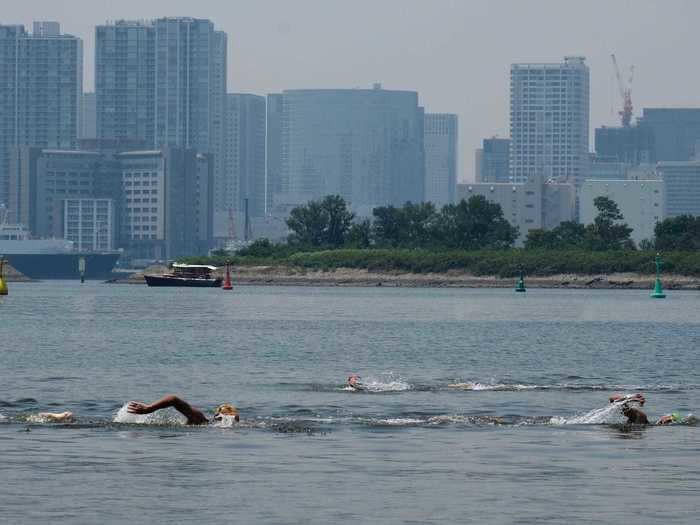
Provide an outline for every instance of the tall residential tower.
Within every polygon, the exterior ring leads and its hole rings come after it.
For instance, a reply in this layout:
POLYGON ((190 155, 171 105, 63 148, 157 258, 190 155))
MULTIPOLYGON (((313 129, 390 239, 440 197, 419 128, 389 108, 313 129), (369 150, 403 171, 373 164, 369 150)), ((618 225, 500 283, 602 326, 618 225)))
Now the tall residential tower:
POLYGON ((82 40, 71 35, 61 34, 58 22, 34 22, 32 35, 22 25, 0 25, 0 204, 9 202, 9 147, 22 145, 55 148, 75 148, 77 144, 82 88, 82 40))
POLYGON ((510 171, 513 182, 523 182, 534 176, 557 181, 580 184, 585 176, 588 155, 589 137, 589 69, 583 57, 566 57, 562 63, 512 64, 511 69, 510 112, 511 145, 510 150, 510 171))

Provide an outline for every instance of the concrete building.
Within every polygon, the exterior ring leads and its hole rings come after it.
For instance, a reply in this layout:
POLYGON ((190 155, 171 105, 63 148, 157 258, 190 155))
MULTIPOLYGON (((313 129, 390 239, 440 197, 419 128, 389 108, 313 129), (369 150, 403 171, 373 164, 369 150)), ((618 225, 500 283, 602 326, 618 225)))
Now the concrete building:
POLYGON ((28 33, 22 25, 0 25, 0 81, 2 85, 0 96, 0 204, 8 202, 9 180, 9 148, 13 146, 36 146, 46 148, 75 148, 78 134, 82 88, 82 41, 74 36, 60 33, 60 25, 56 22, 34 22, 32 35, 28 33))
MULTIPOLYGON (((653 132, 649 127, 640 125, 625 127, 603 127, 595 129, 595 151, 598 157, 605 158, 632 166, 655 162, 654 139, 653 132)), ((594 178, 594 174, 589 173, 589 178, 594 178)))
POLYGON ((523 182, 532 176, 577 184, 581 182, 586 172, 589 146, 589 70, 582 57, 566 57, 563 63, 525 64, 512 64, 511 69, 510 108, 510 171, 513 182, 523 182))
POLYGON ((62 215, 62 238, 73 242, 74 248, 78 251, 112 251, 114 247, 114 205, 111 199, 79 198, 75 199, 65 199, 61 201, 62 215))
POLYGON ((424 200, 425 163, 424 158, 424 114, 416 92, 383 90, 377 83, 373 89, 331 89, 287 90, 282 94, 281 175, 279 183, 280 192, 273 198, 280 209, 287 209, 330 194, 340 194, 359 215, 370 215, 375 206, 391 204, 402 205, 407 201, 420 202, 424 200))
POLYGON ((78 138, 81 139, 97 139, 97 133, 96 96, 94 92, 83 93, 81 100, 81 111, 78 138))
POLYGON ((116 155, 121 164, 123 190, 125 198, 125 207, 121 225, 120 238, 123 246, 133 258, 146 259, 169 260, 180 256, 205 253, 212 247, 213 185, 213 165, 206 156, 183 148, 165 148, 161 150, 124 152, 116 155))
MULTIPOLYGON (((165 148, 158 150, 124 151, 118 141, 106 141, 99 150, 49 150, 31 147, 13 147, 11 151, 12 175, 11 179, 12 209, 11 221, 27 225, 35 237, 81 237, 87 246, 90 234, 96 247, 104 246, 107 235, 116 248, 125 248, 130 256, 148 259, 169 259, 179 256, 205 253, 212 247, 213 173, 212 163, 206 156, 183 148, 165 148), (88 223, 91 208, 96 216, 93 230, 76 228, 74 216, 77 207, 88 223), (111 202, 110 219, 104 220, 104 200, 111 202)), ((86 141, 86 145, 98 145, 101 141, 86 141)))
POLYGON ((700 150, 700 108, 644 108, 642 116, 638 120, 638 125, 650 131, 653 139, 653 155, 648 162, 683 161, 691 160, 700 150))
POLYGON ((521 245, 530 229, 551 229, 565 221, 575 220, 575 203, 576 195, 575 188, 572 184, 548 182, 544 183, 536 179, 530 179, 524 183, 474 183, 458 184, 457 200, 468 200, 471 196, 479 195, 483 196, 488 200, 500 205, 504 216, 512 225, 518 227, 520 235, 517 243, 521 245))
POLYGON ((433 203, 438 207, 454 203, 456 190, 458 123, 458 116, 454 114, 425 114, 424 121, 425 175, 424 200, 433 203))
POLYGON ((676 217, 682 215, 700 216, 700 161, 689 161, 683 162, 678 161, 674 162, 661 162, 657 164, 657 172, 664 185, 665 192, 664 209, 666 217, 676 217))
POLYGON ((589 162, 585 180, 591 179, 598 180, 608 179, 613 180, 621 180, 627 178, 627 173, 631 166, 627 163, 618 161, 616 156, 606 157, 595 154, 590 154, 589 162))
POLYGON ((509 166, 510 146, 510 139, 493 137, 488 139, 484 139, 482 148, 477 150, 476 159, 476 182, 491 182, 502 183, 511 181, 509 166))
POLYGON ((585 224, 591 224, 599 212, 594 205, 595 197, 604 196, 610 198, 617 204, 624 218, 624 222, 633 229, 631 236, 634 242, 638 244, 645 239, 650 239, 654 237, 654 229, 657 223, 665 218, 664 209, 664 185, 662 181, 656 180, 628 180, 586 180, 580 188, 579 197, 580 223, 585 224))
POLYGON ((265 215, 266 184, 265 180, 266 128, 266 97, 249 94, 229 94, 227 102, 227 171, 226 200, 233 204, 232 209, 239 214, 244 213, 246 199, 248 203, 250 217, 261 217, 265 215))
POLYGON ((225 134, 226 130, 226 58, 227 36, 225 32, 215 30, 212 21, 192 18, 162 18, 152 21, 121 21, 96 27, 96 67, 95 76, 97 103, 98 138, 117 139, 133 138, 146 140, 149 148, 176 147, 195 150, 206 155, 214 163, 215 207, 220 210, 227 210, 230 203, 226 202, 225 134))

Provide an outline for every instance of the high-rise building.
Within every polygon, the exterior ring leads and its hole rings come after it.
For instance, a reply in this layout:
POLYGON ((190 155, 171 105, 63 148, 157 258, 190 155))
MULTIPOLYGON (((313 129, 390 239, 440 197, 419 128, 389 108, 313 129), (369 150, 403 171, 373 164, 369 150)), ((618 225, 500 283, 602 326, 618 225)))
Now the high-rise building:
POLYGON ((657 171, 664 184, 664 211, 666 217, 676 217, 682 215, 700 216, 700 161, 669 161, 657 163, 657 171))
POLYGON ((477 150, 476 167, 476 182, 510 182, 509 160, 510 150, 510 139, 493 137, 494 138, 484 139, 482 148, 477 150))
POLYGON ((32 146, 58 148, 75 148, 78 132, 82 91, 82 41, 76 37, 61 33, 58 22, 35 22, 31 35, 20 25, 0 25, 0 203, 7 203, 9 199, 9 147, 14 146, 32 146))
POLYGON ((110 24, 97 26, 95 32, 95 85, 97 137, 101 139, 142 139, 151 147, 155 147, 155 72, 156 68, 155 51, 155 31, 151 22, 121 20, 110 24))
POLYGON ((245 211, 245 203, 247 199, 249 216, 265 216, 265 200, 266 190, 265 175, 266 101, 265 97, 249 94, 229 94, 227 98, 227 158, 226 201, 233 204, 232 209, 240 213, 245 211))
POLYGON ((605 157, 632 166, 655 162, 654 140, 653 132, 650 127, 637 124, 629 127, 603 127, 595 129, 595 152, 600 157, 605 157))
POLYGON ((700 108, 644 108, 642 117, 638 119, 638 125, 649 130, 653 138, 653 156, 649 162, 676 161, 688 161, 700 152, 700 108))
POLYGON ((96 105, 96 97, 94 92, 83 93, 81 100, 81 110, 78 135, 80 139, 93 139, 97 138, 96 105))
POLYGON ((585 175, 588 156, 589 134, 589 70, 582 57, 566 57, 563 63, 515 64, 511 66, 510 113, 511 146, 510 151, 510 170, 513 181, 521 182, 533 176, 579 184, 585 175))
POLYGON ((457 159, 458 116, 454 114, 425 114, 424 128, 425 174, 424 200, 439 206, 454 203, 456 187, 457 159))
POLYGON ((225 32, 215 30, 212 21, 192 18, 163 18, 152 21, 123 21, 96 27, 96 81, 98 137, 109 139, 133 138, 146 140, 151 148, 174 147, 193 149, 206 155, 214 165, 214 190, 216 208, 225 210, 229 207, 224 198, 226 185, 225 154, 226 55, 227 37, 225 32))
POLYGON ((275 196, 281 195, 282 191, 282 131, 283 109, 283 98, 282 94, 269 94, 267 97, 267 114, 266 163, 266 213, 268 214, 272 212, 275 206, 275 196))
POLYGON ((417 92, 383 90, 378 83, 373 89, 328 89, 288 90, 283 92, 281 156, 282 161, 281 192, 274 198, 281 207, 298 205, 331 194, 341 195, 359 215, 369 215, 375 206, 388 204, 401 205, 407 201, 420 202, 424 200, 424 186, 425 172, 424 151, 423 108, 418 105, 417 92))

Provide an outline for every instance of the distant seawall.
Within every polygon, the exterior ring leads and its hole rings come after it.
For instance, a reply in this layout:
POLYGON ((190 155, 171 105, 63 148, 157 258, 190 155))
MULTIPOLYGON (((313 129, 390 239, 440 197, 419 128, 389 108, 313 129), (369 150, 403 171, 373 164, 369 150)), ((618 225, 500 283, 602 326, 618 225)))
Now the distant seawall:
MULTIPOLYGON (((465 288, 510 288, 515 286, 516 278, 501 278, 494 276, 475 276, 464 272, 454 271, 443 273, 434 273, 384 272, 339 268, 326 271, 318 270, 307 270, 282 266, 240 266, 232 268, 233 285, 324 286, 370 287, 375 286, 404 287, 465 288)), ((532 288, 612 289, 652 289, 655 275, 621 273, 619 274, 583 275, 561 275, 525 277, 526 286, 532 288)), ((675 289, 700 290, 700 278, 669 274, 663 277, 664 288, 675 289)), ((117 279, 109 282, 120 284, 145 284, 144 273, 155 274, 167 271, 164 266, 148 268, 125 279, 117 279)), ((219 270, 218 274, 223 275, 223 271, 219 270)))

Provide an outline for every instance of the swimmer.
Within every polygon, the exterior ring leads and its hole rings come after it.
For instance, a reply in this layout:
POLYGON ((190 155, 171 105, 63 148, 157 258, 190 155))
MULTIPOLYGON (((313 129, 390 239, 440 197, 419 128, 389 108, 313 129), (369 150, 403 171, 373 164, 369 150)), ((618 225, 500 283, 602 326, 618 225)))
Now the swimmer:
POLYGON ((37 414, 29 416, 28 420, 29 422, 46 423, 72 423, 74 420, 72 412, 68 411, 58 413, 46 412, 41 412, 37 414))
MULTIPOLYGON (((148 414, 165 408, 172 407, 186 417, 188 425, 204 425, 210 422, 203 412, 188 403, 182 399, 174 395, 168 395, 160 399, 149 404, 142 403, 137 401, 130 401, 127 406, 127 412, 137 414, 148 414)), ((239 411, 236 407, 230 404, 222 404, 217 407, 212 420, 215 421, 221 421, 224 416, 232 416, 237 423, 240 420, 239 411)))
POLYGON ((353 373, 348 377, 346 382, 347 386, 355 390, 359 391, 365 389, 365 387, 361 381, 361 377, 357 374, 353 373))
MULTIPOLYGON (((641 409, 630 406, 630 403, 637 403, 642 407, 646 400, 643 394, 637 392, 637 394, 626 396, 619 394, 613 394, 609 399, 609 403, 622 403, 622 410, 623 414, 627 419, 627 423, 638 425, 652 425, 645 413, 641 409)), ((661 416, 654 425, 667 425, 683 421, 683 417, 677 413, 661 416)))

